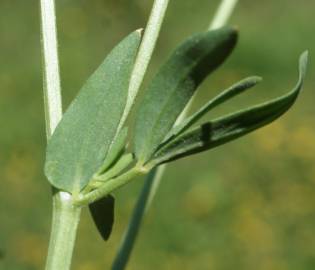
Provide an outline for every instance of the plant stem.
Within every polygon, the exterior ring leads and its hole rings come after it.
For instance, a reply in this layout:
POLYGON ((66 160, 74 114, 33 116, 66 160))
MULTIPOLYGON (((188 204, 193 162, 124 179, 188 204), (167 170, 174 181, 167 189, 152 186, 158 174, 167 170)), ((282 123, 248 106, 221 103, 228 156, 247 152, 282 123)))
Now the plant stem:
POLYGON ((92 203, 104 197, 109 194, 113 191, 123 186, 129 182, 136 177, 142 175, 146 173, 146 171, 143 171, 137 167, 135 167, 121 175, 106 182, 95 190, 87 194, 75 199, 74 204, 78 206, 84 206, 92 203))
POLYGON ((165 165, 158 168, 154 168, 147 177, 140 195, 135 206, 134 211, 123 239, 117 255, 114 261, 112 266, 112 270, 118 270, 125 269, 139 231, 142 220, 145 213, 149 207, 155 193, 155 189, 158 185, 164 171, 165 165))
POLYGON ((63 195, 55 194, 59 198, 53 200, 53 216, 51 236, 50 240, 49 249, 49 253, 47 259, 46 266, 46 270, 66 270, 70 269, 72 258, 73 249, 74 247, 77 229, 79 223, 81 211, 81 207, 74 206, 70 195, 63 193, 63 195))
MULTIPOLYGON (((47 141, 49 139, 62 117, 62 103, 60 81, 58 52, 57 33, 55 9, 55 4, 54 0, 40 0, 41 22, 42 48, 43 59, 44 97, 46 128, 47 141)), ((71 195, 65 192, 57 191, 53 189, 53 213, 51 234, 46 266, 46 270, 68 270, 70 267, 74 244, 76 232, 79 221, 81 209, 77 207, 73 207, 71 195)))
POLYGON ((42 44, 43 61, 44 73, 44 102, 45 108, 46 130, 47 138, 49 138, 58 124, 62 117, 62 104, 59 69, 59 65, 57 45, 57 35, 56 24, 55 7, 54 0, 41 0, 41 10, 42 44))
POLYGON ((120 122, 120 126, 118 130, 122 127, 128 116, 136 99, 139 90, 142 83, 152 56, 161 28, 166 12, 170 0, 155 0, 152 9, 139 50, 131 77, 129 87, 128 93, 128 97, 124 113, 120 122))
POLYGON ((217 29, 224 26, 227 22, 231 16, 238 2, 238 0, 222 0, 221 3, 216 12, 214 18, 211 23, 209 27, 211 30, 217 29))
MULTIPOLYGON (((121 270, 125 269, 138 234, 145 212, 147 211, 157 191, 160 182, 166 168, 166 165, 162 165, 152 171, 146 178, 141 192, 133 211, 132 216, 117 254, 112 266, 112 270, 121 270)), ((222 0, 222 1, 210 25, 209 30, 219 28, 225 25, 232 14, 237 4, 238 0, 222 0)), ((193 98, 187 106, 183 112, 176 121, 175 125, 183 121, 186 117, 193 101, 193 98)))

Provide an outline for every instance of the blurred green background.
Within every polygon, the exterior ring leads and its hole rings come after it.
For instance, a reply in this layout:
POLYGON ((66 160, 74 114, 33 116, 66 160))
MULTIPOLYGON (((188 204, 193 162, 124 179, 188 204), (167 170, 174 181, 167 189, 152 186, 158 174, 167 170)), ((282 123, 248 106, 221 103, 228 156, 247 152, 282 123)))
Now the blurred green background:
MULTIPOLYGON (((207 153, 174 163, 168 169, 159 191, 145 222, 129 265, 129 270, 166 270, 170 269, 225 270, 235 269, 276 270, 315 269, 315 143, 314 70, 311 63, 305 88, 297 103, 289 113, 275 123, 255 133, 207 153)), ((50 188, 43 174, 43 166, 45 151, 45 129, 44 125, 39 26, 39 0, 1 0, 0 7, 0 269, 23 270, 43 269, 49 235, 51 214, 50 188)), ((228 103, 211 115, 219 115, 279 95, 292 88, 297 78, 297 58, 304 49, 309 49, 312 57, 315 49, 314 20, 315 2, 308 0, 267 0, 263 1, 241 0, 230 23, 240 28, 241 38, 238 47, 233 55, 223 67, 205 82, 196 101, 199 105, 228 85, 248 75, 261 75, 265 79, 263 83, 248 93, 228 103)), ((56 0, 58 18, 62 80, 65 109, 84 81, 116 43, 133 30, 144 26, 153 1, 141 0, 56 0)), ((115 253, 142 183, 138 180, 117 192, 116 224, 110 241, 106 244, 99 238, 87 211, 83 215, 74 260, 73 270, 108 269, 115 253)), ((173 48, 188 35, 206 28, 219 1, 201 0, 172 0, 147 80, 149 79, 173 48)))

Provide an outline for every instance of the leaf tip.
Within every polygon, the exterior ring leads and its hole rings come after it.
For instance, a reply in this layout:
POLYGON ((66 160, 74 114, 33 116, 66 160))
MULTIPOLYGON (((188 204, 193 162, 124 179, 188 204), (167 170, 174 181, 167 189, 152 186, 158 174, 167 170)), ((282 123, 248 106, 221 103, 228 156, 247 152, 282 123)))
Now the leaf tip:
POLYGON ((239 31, 238 27, 232 26, 223 26, 223 27, 213 30, 209 30, 209 32, 216 32, 222 34, 224 35, 222 36, 227 36, 230 41, 235 41, 232 43, 236 43, 238 41, 239 31))
POLYGON ((251 81, 253 85, 255 85, 263 81, 263 78, 259 76, 252 76, 251 78, 250 76, 250 81, 251 81))
POLYGON ((238 27, 232 26, 234 27, 227 27, 227 28, 229 39, 233 45, 233 47, 235 47, 239 39, 239 31, 238 27))
POLYGON ((303 75, 304 78, 307 69, 309 58, 309 51, 307 50, 303 52, 300 57, 299 64, 300 71, 303 75))

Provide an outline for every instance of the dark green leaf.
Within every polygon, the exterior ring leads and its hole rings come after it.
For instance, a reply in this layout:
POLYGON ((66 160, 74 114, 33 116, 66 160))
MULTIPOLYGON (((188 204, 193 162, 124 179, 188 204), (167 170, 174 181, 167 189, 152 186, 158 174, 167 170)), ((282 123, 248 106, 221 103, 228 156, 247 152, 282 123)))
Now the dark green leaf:
POLYGON ((89 205, 90 212, 96 226, 104 241, 108 240, 112 231, 112 229, 114 221, 114 211, 115 199, 113 196, 109 195, 89 205))
POLYGON ((254 86, 262 80, 260 77, 254 76, 252 77, 246 78, 233 85, 224 91, 214 98, 207 102, 204 106, 191 116, 178 125, 173 128, 170 132, 166 138, 164 142, 169 141, 175 138, 181 134, 188 129, 199 120, 207 113, 214 108, 221 104, 237 95, 241 94, 246 90, 254 86))
POLYGON ((271 101, 220 118, 204 124, 185 133, 173 141, 172 141, 156 153, 154 160, 152 162, 153 165, 164 163, 204 151, 205 151, 233 140, 270 123, 286 112, 294 103, 302 87, 306 71, 307 65, 308 54, 304 53, 300 58, 299 73, 299 79, 297 84, 293 90, 287 94, 271 101))
POLYGON ((228 28, 223 28, 218 30, 197 34, 190 38, 177 48, 166 63, 162 67, 149 86, 138 112, 135 127, 134 145, 136 156, 140 162, 145 163, 151 156, 158 146, 163 140, 172 127, 174 123, 189 101, 195 92, 197 88, 206 77, 224 62, 234 48, 237 41, 237 34, 236 30, 228 28))
POLYGON ((114 139, 116 134, 118 125, 124 109, 126 102, 130 77, 138 47, 141 39, 139 31, 135 31, 121 42, 107 57, 101 65, 89 79, 83 87, 64 115, 60 123, 48 143, 45 170, 46 175, 53 186, 71 193, 78 192, 84 188, 91 178, 101 166, 114 139))

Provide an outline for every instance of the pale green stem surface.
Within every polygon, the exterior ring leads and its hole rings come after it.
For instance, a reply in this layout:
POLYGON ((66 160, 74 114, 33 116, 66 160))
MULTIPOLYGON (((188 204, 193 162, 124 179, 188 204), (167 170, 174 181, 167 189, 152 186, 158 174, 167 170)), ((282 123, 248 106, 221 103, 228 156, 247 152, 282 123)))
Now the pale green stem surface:
POLYGON ((137 167, 135 167, 121 175, 106 182, 95 190, 90 192, 86 195, 82 195, 74 200, 74 204, 78 206, 85 206, 94 202, 104 197, 109 194, 113 191, 125 185, 135 178, 136 177, 140 176, 146 173, 147 172, 143 171, 137 167))
POLYGON ((42 45, 43 62, 44 78, 44 102, 45 108, 46 130, 47 138, 49 138, 58 124, 62 117, 62 104, 59 69, 59 65, 57 45, 57 32, 56 28, 55 5, 54 0, 41 0, 41 11, 42 45))
POLYGON ((231 16, 238 2, 238 0, 222 0, 221 3, 216 12, 214 18, 211 23, 209 27, 209 29, 213 30, 216 29, 223 27, 227 22, 231 16))
POLYGON ((53 199, 53 219, 52 226, 51 237, 49 245, 49 251, 46 264, 46 270, 63 270, 70 269, 72 258, 73 251, 75 243, 77 228, 79 223, 81 211, 81 207, 77 207, 73 205, 71 196, 66 193, 62 193, 62 195, 58 194, 53 196, 58 196, 58 199, 53 199))
MULTIPOLYGON (((112 270, 124 270, 128 262, 130 255, 135 243, 143 218, 151 203, 156 193, 163 175, 167 165, 162 165, 155 169, 149 174, 145 180, 145 182, 132 214, 132 216, 127 229, 124 235, 123 239, 116 257, 114 261, 112 266, 112 270)), ((210 25, 209 30, 213 30, 222 27, 226 24, 233 12, 237 4, 238 0, 222 0, 222 1, 210 25)), ((177 120, 175 125, 183 121, 187 116, 194 98, 193 97, 177 120)))
MULTIPOLYGON (((45 109, 46 131, 47 139, 49 139, 62 117, 62 104, 59 67, 58 48, 56 23, 55 4, 54 0, 41 0, 40 5, 42 45, 44 88, 44 101, 45 109)), ((80 216, 80 208, 73 207, 72 200, 70 194, 64 192, 54 191, 53 202, 53 210, 52 226, 46 266, 46 270, 68 270, 70 267, 77 228, 80 216)))
POLYGON ((152 56, 160 31, 166 12, 170 0, 155 0, 152 9, 139 50, 131 77, 129 87, 128 93, 128 97, 126 105, 123 116, 120 122, 119 131, 127 119, 130 112, 135 101, 140 88, 142 83, 152 56))

